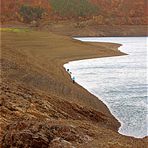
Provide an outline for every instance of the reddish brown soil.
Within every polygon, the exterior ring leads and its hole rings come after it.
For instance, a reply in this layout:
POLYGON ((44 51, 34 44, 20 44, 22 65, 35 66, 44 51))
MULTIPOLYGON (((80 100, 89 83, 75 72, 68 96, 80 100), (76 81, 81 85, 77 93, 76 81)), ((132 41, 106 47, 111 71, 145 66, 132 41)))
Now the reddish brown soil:
POLYGON ((72 83, 69 75, 64 71, 63 64, 71 60, 97 57, 125 55, 116 49, 121 45, 102 43, 84 43, 77 41, 65 36, 62 36, 51 33, 32 31, 28 32, 2 32, 1 61, 1 94, 0 100, 1 116, 0 120, 1 130, 0 134, 1 147, 6 148, 10 147, 14 148, 19 147, 32 148, 36 147, 53 148, 68 148, 77 147, 84 148, 84 147, 93 148, 146 148, 146 142, 147 138, 141 139, 120 135, 117 131, 120 125, 118 121, 113 117, 107 107, 97 98, 78 85, 72 83))

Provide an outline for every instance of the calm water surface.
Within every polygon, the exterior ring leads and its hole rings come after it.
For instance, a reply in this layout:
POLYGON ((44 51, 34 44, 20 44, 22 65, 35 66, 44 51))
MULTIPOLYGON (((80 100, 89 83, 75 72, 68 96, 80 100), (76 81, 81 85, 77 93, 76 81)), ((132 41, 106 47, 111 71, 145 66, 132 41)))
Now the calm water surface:
POLYGON ((126 135, 137 137, 143 137, 148 135, 148 129, 147 131, 148 123, 148 98, 147 91, 148 87, 147 78, 147 47, 148 37, 107 37, 99 38, 75 38, 82 41, 101 42, 108 42, 119 43, 123 45, 118 49, 129 54, 125 56, 112 57, 93 59, 74 61, 64 65, 64 67, 69 68, 72 73, 76 78, 76 82, 98 97, 108 106, 110 110, 121 123, 121 126, 119 130, 120 133, 126 135))

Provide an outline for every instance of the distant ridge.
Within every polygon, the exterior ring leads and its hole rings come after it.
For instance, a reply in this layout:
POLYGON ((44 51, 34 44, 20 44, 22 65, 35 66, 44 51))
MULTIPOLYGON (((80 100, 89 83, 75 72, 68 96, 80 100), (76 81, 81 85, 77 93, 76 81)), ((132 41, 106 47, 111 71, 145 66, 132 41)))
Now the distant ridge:
MULTIPOLYGON (((138 25, 144 25, 148 24, 148 13, 147 11, 148 5, 146 0, 109 0, 111 1, 105 0, 55 0, 22 0, 1 0, 1 19, 2 23, 16 20, 17 21, 24 22, 24 16, 21 12, 21 8, 26 5, 29 6, 29 9, 34 8, 39 8, 43 10, 42 14, 40 11, 34 12, 37 13, 41 13, 42 19, 51 21, 54 20, 67 20, 71 19, 80 20, 86 20, 93 19, 94 22, 98 24, 105 25, 111 24, 120 25, 129 25, 133 24, 138 25)), ((29 23, 35 20, 35 21, 39 19, 36 17, 31 17, 33 18, 26 23, 29 23)), ((28 8, 27 11, 29 11, 28 8)))

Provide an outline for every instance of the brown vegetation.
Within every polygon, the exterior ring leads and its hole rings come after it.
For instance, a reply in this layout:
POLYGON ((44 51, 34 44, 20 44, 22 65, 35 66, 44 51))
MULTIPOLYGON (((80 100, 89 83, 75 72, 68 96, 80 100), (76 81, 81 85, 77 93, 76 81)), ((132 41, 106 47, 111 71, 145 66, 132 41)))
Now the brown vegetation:
POLYGON ((110 0, 112 1, 104 0, 86 0, 82 1, 72 0, 71 1, 65 0, 56 0, 58 1, 50 0, 16 0, 2 0, 1 3, 2 22, 4 22, 12 20, 24 21, 23 17, 20 13, 20 8, 24 5, 28 5, 32 7, 39 7, 44 9, 45 13, 44 19, 47 20, 53 21, 54 20, 65 20, 69 19, 82 20, 87 20, 92 19, 96 24, 101 25, 144 25, 148 24, 148 14, 147 10, 148 8, 148 4, 146 0, 110 0))

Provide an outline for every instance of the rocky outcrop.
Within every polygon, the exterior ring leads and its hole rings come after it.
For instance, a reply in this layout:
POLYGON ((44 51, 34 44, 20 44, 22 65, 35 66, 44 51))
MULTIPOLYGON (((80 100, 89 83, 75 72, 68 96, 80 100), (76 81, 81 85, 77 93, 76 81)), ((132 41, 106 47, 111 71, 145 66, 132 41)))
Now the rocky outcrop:
POLYGON ((55 147, 70 148, 74 148, 73 143, 86 143, 90 141, 91 139, 87 134, 75 128, 75 127, 57 124, 52 125, 52 123, 48 122, 39 121, 33 120, 25 120, 23 121, 19 121, 9 125, 6 129, 5 135, 3 137, 2 142, 2 146, 3 148, 14 147, 21 147, 28 148, 26 147, 35 148, 51 148, 55 147))

